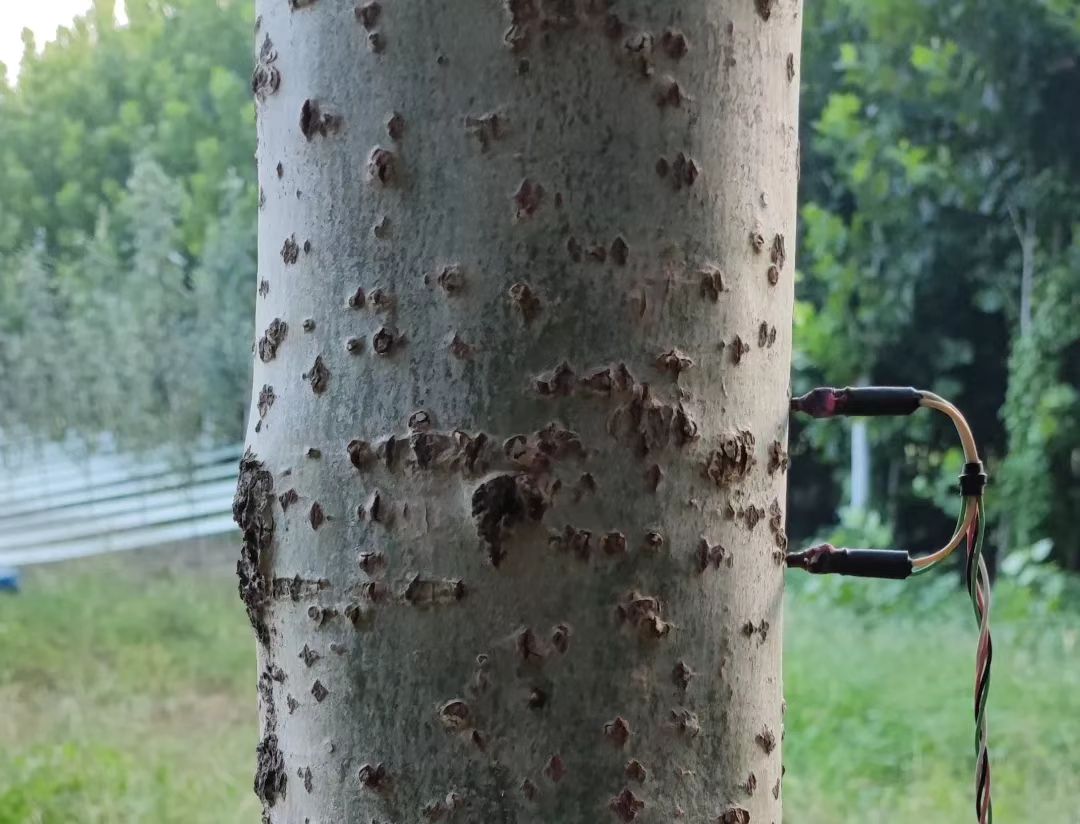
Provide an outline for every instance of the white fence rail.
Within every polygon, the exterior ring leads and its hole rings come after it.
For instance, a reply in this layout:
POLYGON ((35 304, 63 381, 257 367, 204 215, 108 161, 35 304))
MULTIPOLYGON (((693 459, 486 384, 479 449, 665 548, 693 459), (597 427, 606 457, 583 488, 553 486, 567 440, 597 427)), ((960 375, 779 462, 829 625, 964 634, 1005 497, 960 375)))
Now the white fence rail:
POLYGON ((235 530, 230 510, 242 445, 198 449, 182 463, 163 454, 134 456, 104 446, 90 455, 66 445, 52 444, 25 449, 0 459, 0 566, 21 566, 146 547, 185 539, 207 537, 235 530))

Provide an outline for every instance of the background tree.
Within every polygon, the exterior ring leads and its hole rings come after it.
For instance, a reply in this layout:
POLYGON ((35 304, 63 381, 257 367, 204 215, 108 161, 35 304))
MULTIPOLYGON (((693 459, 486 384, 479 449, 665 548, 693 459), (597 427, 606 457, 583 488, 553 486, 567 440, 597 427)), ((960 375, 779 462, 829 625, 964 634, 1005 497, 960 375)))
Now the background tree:
POLYGON ((251 158, 253 149, 248 42, 253 15, 248 2, 128 0, 126 27, 115 26, 112 1, 98 0, 91 12, 38 53, 30 40, 16 88, 0 84, 0 311, 0 368, 4 373, 41 376, 28 390, 5 393, 1 423, 8 443, 23 433, 56 437, 74 433, 92 436, 105 431, 126 446, 190 445, 207 433, 236 440, 241 432, 252 335, 240 332, 251 317, 256 193, 251 158), (34 280, 33 295, 23 295, 25 278, 34 280))

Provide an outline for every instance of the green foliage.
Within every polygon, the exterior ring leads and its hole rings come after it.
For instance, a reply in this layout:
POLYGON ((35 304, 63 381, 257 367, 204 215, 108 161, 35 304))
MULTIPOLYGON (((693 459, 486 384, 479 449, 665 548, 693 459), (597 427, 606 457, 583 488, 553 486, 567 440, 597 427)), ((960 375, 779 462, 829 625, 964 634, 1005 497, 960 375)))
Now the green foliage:
MULTIPOLYGON (((992 497, 993 539, 1025 544, 1051 536, 1058 559, 1080 566, 1080 553, 1061 514, 1080 504, 1076 450, 1080 436, 1068 413, 1080 385, 1075 331, 1077 262, 1074 233, 1080 222, 1080 118, 1062 109, 1061 100, 1080 99, 1080 5, 1046 0, 965 0, 944 5, 930 0, 827 0, 807 5, 804 65, 804 148, 795 373, 796 391, 822 381, 839 384, 863 381, 920 385, 948 396, 967 412, 1003 494, 992 497), (1036 249, 1033 333, 1020 338, 1021 228, 1033 227, 1036 249)), ((903 546, 933 546, 956 514, 954 479, 961 460, 947 422, 922 414, 901 422, 875 422, 871 429, 876 460, 875 494, 903 546)), ((846 429, 808 426, 792 451, 812 450, 840 481, 846 471, 846 429)), ((796 529, 821 530, 812 513, 795 513, 796 529)))
POLYGON ((185 194, 179 229, 182 253, 197 255, 209 226, 220 212, 219 181, 231 170, 250 170, 255 135, 249 89, 252 12, 250 3, 232 0, 130 0, 125 3, 129 24, 116 27, 110 3, 100 2, 40 54, 27 52, 16 89, 0 89, 0 190, 4 192, 0 251, 18 250, 37 229, 46 229, 50 252, 70 249, 93 230, 102 206, 116 210, 138 156, 154 158, 169 177, 182 181, 185 194))
POLYGON ((40 53, 27 50, 17 87, 0 85, 0 369, 10 379, 0 414, 0 426, 8 437, 23 432, 44 437, 111 432, 123 443, 142 447, 164 441, 185 445, 206 432, 239 437, 247 391, 253 302, 256 187, 251 173, 254 127, 249 88, 251 3, 232 0, 128 0, 126 27, 115 26, 112 2, 102 1, 40 53))
POLYGON ((1040 281, 1036 296, 1031 332, 1016 342, 1009 364, 1010 384, 1004 415, 1009 434, 1009 450, 1004 469, 1004 495, 1012 504, 1008 521, 1013 539, 1022 546, 1049 536, 1075 545, 1074 514, 1080 501, 1080 422, 1076 414, 1080 383, 1080 324, 1080 236, 1057 263, 1050 265, 1040 281))
POLYGON ((1010 596, 997 606, 997 615, 1007 620, 1054 615, 1074 610, 1080 596, 1080 584, 1075 575, 1063 571, 1049 560, 1054 544, 1050 539, 1043 539, 1027 547, 1013 550, 1002 563, 1000 569, 1002 576, 1009 582, 1006 591, 1010 596))

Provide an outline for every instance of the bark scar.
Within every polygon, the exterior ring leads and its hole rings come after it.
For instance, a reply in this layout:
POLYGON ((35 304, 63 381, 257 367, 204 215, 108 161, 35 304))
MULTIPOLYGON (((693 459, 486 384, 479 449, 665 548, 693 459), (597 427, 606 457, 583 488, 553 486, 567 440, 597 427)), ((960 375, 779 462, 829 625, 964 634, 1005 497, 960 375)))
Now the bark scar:
POLYGON ((472 516, 475 522, 478 534, 486 546, 493 566, 498 566, 506 555, 504 544, 508 532, 519 524, 541 520, 549 504, 546 496, 532 477, 524 474, 512 475, 503 473, 478 486, 472 495, 472 516))

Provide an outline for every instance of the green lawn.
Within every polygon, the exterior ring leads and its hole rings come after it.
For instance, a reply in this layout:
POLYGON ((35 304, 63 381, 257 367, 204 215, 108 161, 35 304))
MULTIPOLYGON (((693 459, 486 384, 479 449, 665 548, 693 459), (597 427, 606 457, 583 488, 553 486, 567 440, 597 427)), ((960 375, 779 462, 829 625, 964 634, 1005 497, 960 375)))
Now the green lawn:
POLYGON ((224 560, 207 563, 207 551, 232 552, 219 546, 168 560, 125 555, 35 569, 25 576, 23 594, 0 600, 0 824, 61 824, 149 822, 196 824, 258 821, 260 806, 251 792, 252 755, 257 735, 254 642, 236 596, 235 583, 224 560))
MULTIPOLYGON (((866 617, 849 610, 803 602, 789 590, 786 630, 785 689, 788 707, 786 744, 785 823, 792 824, 835 822, 941 823, 974 822, 972 699, 976 629, 967 594, 959 591, 914 618, 893 612, 867 626, 866 617)), ((1077 824, 1080 820, 1080 621, 1075 614, 1036 621, 1008 617, 1011 592, 1000 586, 1000 618, 993 623, 994 652, 989 727, 996 821, 1029 824, 1077 824)), ((860 586, 878 587, 878 583, 858 582, 860 586)))
MULTIPOLYGON (((0 598, 0 823, 257 822, 259 815, 250 780, 256 732, 253 642, 227 565, 232 549, 218 545, 191 552, 105 558, 30 571, 20 596, 0 598)), ((892 612, 868 625, 855 611, 791 593, 787 610, 787 701, 785 820, 789 824, 853 822, 962 822, 971 820, 971 691, 974 633, 965 597, 958 593, 915 621, 892 612)), ((995 674, 990 713, 998 822, 1080 823, 1080 622, 1074 616, 1035 623, 1001 620, 995 628, 995 674)))

